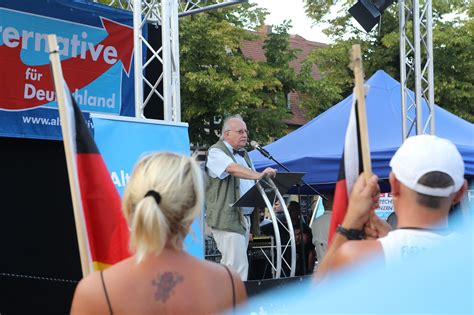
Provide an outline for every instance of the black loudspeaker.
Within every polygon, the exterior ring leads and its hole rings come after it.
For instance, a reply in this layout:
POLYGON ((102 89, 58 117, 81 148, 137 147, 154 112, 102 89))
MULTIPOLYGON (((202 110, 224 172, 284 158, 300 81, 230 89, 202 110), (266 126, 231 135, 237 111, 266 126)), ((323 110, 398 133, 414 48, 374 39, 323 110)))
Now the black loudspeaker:
POLYGON ((269 279, 273 278, 272 269, 271 264, 275 265, 275 259, 273 259, 274 251, 272 249, 273 243, 271 237, 263 236, 261 237, 255 237, 254 240, 249 242, 248 252, 247 250, 249 265, 249 271, 248 280, 256 280, 269 279))
POLYGON ((386 8, 394 2, 394 0, 360 0, 350 8, 349 12, 357 21, 364 29, 366 32, 370 32, 371 29, 378 23, 383 12, 386 8))

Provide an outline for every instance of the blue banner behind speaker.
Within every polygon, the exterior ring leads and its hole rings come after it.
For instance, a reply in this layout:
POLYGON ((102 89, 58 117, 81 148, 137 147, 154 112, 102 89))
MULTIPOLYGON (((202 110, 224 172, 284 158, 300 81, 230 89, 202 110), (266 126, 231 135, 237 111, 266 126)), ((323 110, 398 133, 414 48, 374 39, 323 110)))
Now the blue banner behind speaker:
MULTIPOLYGON (((123 195, 124 190, 135 164, 141 156, 148 153, 160 151, 166 151, 179 153, 190 156, 190 146, 188 132, 188 125, 185 123, 172 123, 154 120, 149 120, 121 117, 114 117, 97 114, 91 114, 94 125, 95 133, 94 137, 98 147, 106 163, 112 179, 121 195, 123 195)), ((198 217, 193 223, 191 227, 191 231, 185 239, 185 250, 192 255, 204 259, 204 242, 202 230, 202 218, 198 217)))

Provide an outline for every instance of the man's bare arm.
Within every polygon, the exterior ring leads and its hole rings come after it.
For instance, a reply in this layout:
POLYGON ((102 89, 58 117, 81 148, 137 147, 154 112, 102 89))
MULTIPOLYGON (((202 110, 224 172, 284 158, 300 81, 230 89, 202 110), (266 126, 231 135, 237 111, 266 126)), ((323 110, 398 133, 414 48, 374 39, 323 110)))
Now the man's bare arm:
MULTIPOLYGON (((369 218, 370 213, 378 203, 379 191, 379 187, 377 182, 378 178, 374 175, 366 182, 362 174, 355 183, 352 191, 346 215, 341 225, 346 229, 351 229, 362 230, 369 218)), ((328 250, 316 273, 316 279, 321 279, 328 271, 336 269, 353 262, 363 256, 367 256, 369 251, 376 250, 378 244, 366 243, 371 242, 379 243, 376 241, 349 241, 343 234, 335 233, 328 250)))
POLYGON ((261 172, 257 172, 255 171, 242 166, 236 163, 232 163, 227 166, 226 171, 227 172, 231 175, 235 177, 247 179, 258 180, 262 179, 264 176, 268 176, 273 177, 276 175, 276 170, 272 168, 267 168, 263 171, 261 172))

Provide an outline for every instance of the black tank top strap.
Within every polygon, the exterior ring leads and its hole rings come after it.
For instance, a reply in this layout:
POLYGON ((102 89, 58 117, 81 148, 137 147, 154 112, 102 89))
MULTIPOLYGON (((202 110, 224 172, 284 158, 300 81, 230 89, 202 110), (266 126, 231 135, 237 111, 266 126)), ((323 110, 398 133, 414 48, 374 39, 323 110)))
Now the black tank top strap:
POLYGON ((232 289, 232 302, 233 310, 235 310, 236 302, 235 289, 234 282, 231 271, 229 269, 227 266, 223 265, 223 266, 227 271, 229 275, 231 283, 232 289))
POLYGON ((113 315, 113 312, 112 308, 108 294, 105 284, 105 283, 103 275, 103 270, 101 270, 100 273, 101 280, 104 292, 108 306, 110 314, 113 315))

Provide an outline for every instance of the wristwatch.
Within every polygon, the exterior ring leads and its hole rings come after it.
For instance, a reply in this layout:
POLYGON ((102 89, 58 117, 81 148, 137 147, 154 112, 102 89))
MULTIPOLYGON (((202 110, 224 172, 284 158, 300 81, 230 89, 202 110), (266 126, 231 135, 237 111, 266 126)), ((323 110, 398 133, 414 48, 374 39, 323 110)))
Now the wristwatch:
POLYGON ((342 235, 346 237, 349 240, 362 240, 365 238, 365 234, 363 230, 351 229, 347 229, 343 227, 340 225, 338 225, 336 231, 337 232, 342 235))

